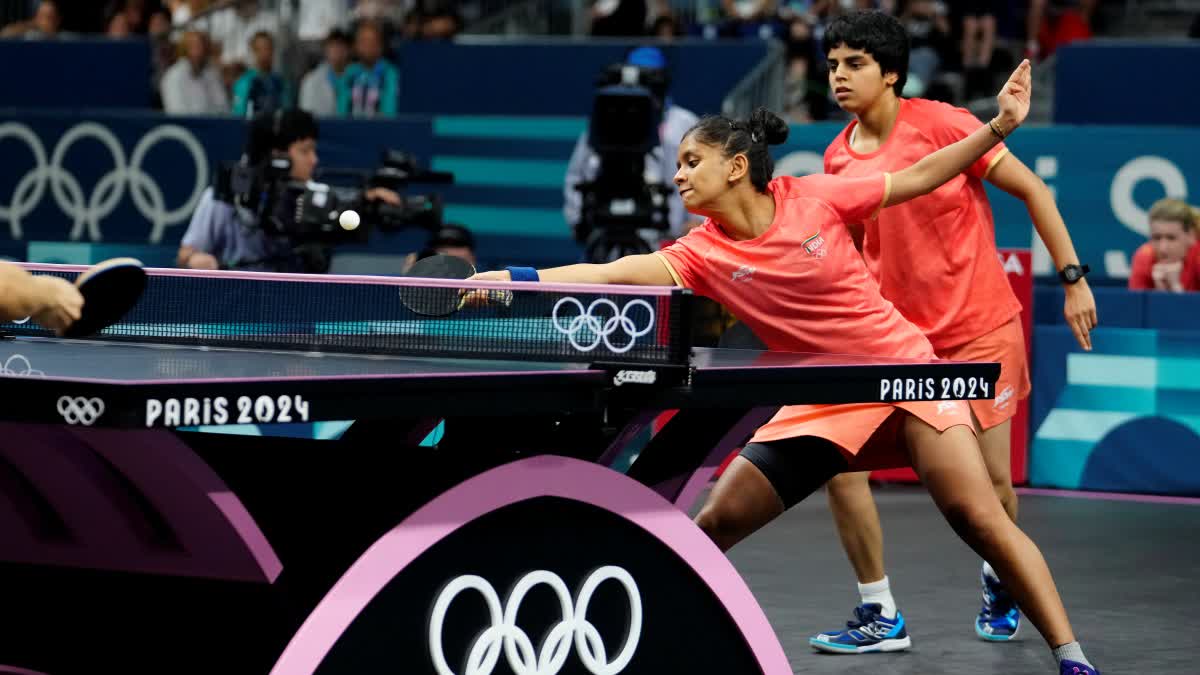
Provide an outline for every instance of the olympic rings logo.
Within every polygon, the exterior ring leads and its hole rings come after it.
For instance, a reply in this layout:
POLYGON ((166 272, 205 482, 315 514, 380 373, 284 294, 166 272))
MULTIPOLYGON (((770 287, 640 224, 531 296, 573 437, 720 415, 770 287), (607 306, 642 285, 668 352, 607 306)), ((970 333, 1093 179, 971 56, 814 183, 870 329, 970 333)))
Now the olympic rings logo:
POLYGON ((42 200, 48 187, 57 205, 73 222, 69 237, 73 240, 81 239, 85 230, 92 241, 102 240, 100 222, 110 215, 121 201, 127 186, 136 209, 153 225, 149 239, 150 243, 160 243, 166 227, 188 220, 208 183, 209 169, 207 154, 192 132, 182 126, 171 124, 154 127, 139 140, 128 157, 116 135, 105 126, 92 122, 83 122, 67 130, 58 141, 49 157, 41 140, 27 125, 13 122, 0 123, 0 140, 11 138, 23 142, 31 150, 35 166, 22 176, 13 190, 11 204, 0 204, 0 220, 8 220, 13 239, 23 238, 22 220, 32 212, 42 200), (191 155, 195 171, 195 181, 189 198, 176 208, 168 209, 162 189, 153 177, 143 170, 142 165, 148 152, 160 142, 175 141, 191 155), (82 139, 94 139, 107 149, 113 161, 113 168, 102 176, 87 195, 78 179, 63 167, 63 161, 69 149, 82 139))
POLYGON ((101 399, 94 397, 81 397, 61 396, 57 402, 57 409, 59 413, 68 424, 79 424, 90 426, 104 413, 105 405, 101 399))
POLYGON ((13 354, 0 365, 0 375, 24 377, 46 377, 43 371, 33 368, 28 358, 21 354, 13 354), (13 367, 15 363, 17 367, 13 367))
POLYGON ((605 566, 594 571, 584 582, 573 603, 565 582, 554 573, 544 570, 531 571, 519 580, 502 607, 500 598, 493 586, 480 576, 472 575, 459 576, 445 586, 435 602, 430 620, 429 647, 437 675, 456 675, 446 661, 442 646, 442 630, 447 610, 457 596, 468 589, 478 592, 486 602, 491 623, 475 640, 468 653, 464 675, 490 675, 497 665, 502 648, 510 668, 515 675, 555 675, 561 670, 570 654, 572 642, 583 665, 594 675, 615 675, 623 670, 632 659, 640 638, 642 622, 642 607, 640 593, 632 576, 619 566, 605 566), (607 651, 597 628, 586 619, 589 603, 600 583, 611 579, 620 583, 627 594, 630 612, 628 633, 620 650, 612 661, 607 660, 607 651), (562 618, 546 635, 536 652, 530 636, 516 624, 521 603, 529 590, 544 584, 557 594, 562 618))
POLYGON ((563 297, 557 301, 553 309, 552 318, 555 329, 567 336, 572 346, 583 352, 593 351, 602 341, 613 353, 624 353, 633 348, 637 338, 649 333, 653 328, 655 320, 654 310, 649 303, 641 299, 634 299, 621 308, 607 298, 596 299, 585 309, 581 301, 573 297, 563 297), (646 327, 639 328, 629 312, 636 307, 643 307, 648 316, 646 327), (614 345, 610 338, 618 329, 630 338, 628 344, 614 345), (573 305, 579 314, 569 317, 565 324, 560 314, 565 305, 573 305), (606 319, 597 312, 608 309, 612 314, 606 319))

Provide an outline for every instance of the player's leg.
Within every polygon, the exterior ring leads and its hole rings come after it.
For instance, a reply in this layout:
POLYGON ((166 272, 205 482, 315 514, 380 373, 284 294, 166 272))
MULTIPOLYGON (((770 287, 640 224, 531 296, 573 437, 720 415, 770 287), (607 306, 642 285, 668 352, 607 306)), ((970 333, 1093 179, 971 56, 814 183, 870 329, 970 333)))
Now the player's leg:
POLYGON ((1039 549, 1006 514, 990 485, 990 480, 973 432, 965 426, 954 426, 941 433, 914 415, 905 420, 904 431, 905 441, 918 474, 933 499, 955 532, 974 550, 992 565, 1005 581, 1013 596, 1059 658, 1074 656, 1073 662, 1087 663, 1078 647, 1070 623, 1048 567, 1039 549))
POLYGON ((826 483, 832 476, 846 469, 847 463, 838 447, 825 439, 806 436, 778 441, 748 444, 723 472, 695 520, 696 524, 724 551, 759 529, 826 483))
POLYGON ((877 507, 870 490, 869 472, 850 472, 836 475, 827 485, 829 503, 841 541, 857 577, 861 604, 854 610, 855 620, 842 629, 824 632, 810 638, 810 645, 819 650, 832 653, 853 654, 882 651, 897 651, 911 647, 911 642, 890 590, 890 582, 885 573, 883 558, 883 536, 877 507))
POLYGON ((833 477, 826 485, 829 504, 843 547, 860 584, 878 581, 885 576, 885 568, 883 558, 883 535, 878 511, 869 486, 869 472, 846 472, 833 477))
MULTIPOLYGON (((984 560, 980 574, 982 590, 982 604, 974 625, 977 636, 986 641, 1000 642, 1016 639, 1020 625, 1020 611, 1017 603, 1000 579, 999 574, 984 560)), ((1015 523, 1017 519, 1017 497, 1012 484, 1011 471, 1011 417, 980 432, 978 438, 981 454, 995 493, 1009 519, 1015 523)), ((991 401, 980 401, 986 405, 991 401)), ((978 430, 981 426, 976 418, 978 430)))

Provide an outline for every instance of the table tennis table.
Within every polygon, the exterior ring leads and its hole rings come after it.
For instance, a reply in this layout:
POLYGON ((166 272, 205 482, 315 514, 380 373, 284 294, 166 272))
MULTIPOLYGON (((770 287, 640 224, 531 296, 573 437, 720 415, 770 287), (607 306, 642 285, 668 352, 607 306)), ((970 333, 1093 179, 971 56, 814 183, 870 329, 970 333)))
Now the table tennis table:
MULTIPOLYGON (((89 340, 61 340, 30 322, 0 325, 0 382, 7 390, 0 417, 0 591, 5 600, 0 663, 42 672, 459 673, 790 672, 786 657, 746 584, 686 515, 719 464, 782 404, 992 398, 998 364, 903 361, 889 358, 695 347, 690 332, 690 294, 684 289, 487 283, 513 294, 512 304, 435 317, 415 317, 396 301, 397 287, 467 290, 481 283, 395 278, 150 270, 146 295, 126 319, 89 340), (241 424, 300 425, 329 420, 355 421, 337 440, 189 432, 191 428, 241 424), (417 445, 439 424, 445 431, 434 448, 417 445)), ((73 277, 78 266, 27 265, 31 272, 73 277)))

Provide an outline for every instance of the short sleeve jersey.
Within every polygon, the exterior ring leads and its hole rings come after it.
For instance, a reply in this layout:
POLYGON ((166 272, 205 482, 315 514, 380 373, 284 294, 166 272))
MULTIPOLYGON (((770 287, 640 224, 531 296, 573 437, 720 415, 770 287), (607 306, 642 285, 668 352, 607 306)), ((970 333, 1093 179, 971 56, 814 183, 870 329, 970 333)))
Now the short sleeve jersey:
POLYGON ((872 216, 886 199, 891 177, 879 174, 858 178, 819 175, 775 178, 767 185, 777 210, 768 231, 751 240, 732 240, 712 218, 657 254, 664 260, 677 283, 726 306, 773 350, 921 358, 934 358, 930 342, 883 297, 853 243, 845 222, 859 222, 872 216))
MULTIPOLYGON (((862 254, 886 298, 923 331, 939 352, 972 341, 1009 321, 1022 310, 997 255, 992 211, 982 181, 1008 151, 1002 144, 992 149, 970 168, 927 195, 884 209, 877 217, 864 220, 862 254)), ((943 103, 918 99, 902 99, 897 120, 885 143, 876 151, 868 154, 856 153, 849 143, 857 123, 853 121, 826 149, 825 172, 850 177, 898 171, 976 131, 982 123, 969 112, 943 103)))

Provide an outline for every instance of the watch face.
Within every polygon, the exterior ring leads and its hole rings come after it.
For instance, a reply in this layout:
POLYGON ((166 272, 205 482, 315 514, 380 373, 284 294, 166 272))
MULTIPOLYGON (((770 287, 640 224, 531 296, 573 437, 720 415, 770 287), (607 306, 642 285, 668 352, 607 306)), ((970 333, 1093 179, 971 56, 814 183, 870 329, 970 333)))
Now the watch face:
POLYGON ((1063 270, 1066 280, 1074 282, 1080 278, 1080 270, 1075 267, 1069 267, 1063 270))

